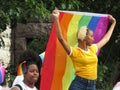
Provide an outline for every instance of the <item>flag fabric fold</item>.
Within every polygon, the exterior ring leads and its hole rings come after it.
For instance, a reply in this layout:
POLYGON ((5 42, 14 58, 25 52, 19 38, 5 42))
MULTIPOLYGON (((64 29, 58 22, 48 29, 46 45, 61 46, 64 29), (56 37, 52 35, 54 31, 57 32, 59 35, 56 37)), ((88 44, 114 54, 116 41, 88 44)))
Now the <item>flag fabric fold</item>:
MULTIPOLYGON (((44 61, 42 69, 41 78, 40 90, 68 90, 69 86, 71 82, 74 78, 74 70, 72 62, 70 58, 65 51, 58 40, 56 34, 56 27, 55 22, 54 22, 52 27, 49 39, 47 45, 45 53, 44 61)), ((66 11, 60 11, 60 16, 59 18, 62 31, 63 36, 66 41, 72 46, 77 47, 78 44, 76 35, 78 31, 81 26, 86 26, 94 32, 94 36, 95 40, 94 43, 97 43, 105 34, 107 30, 109 21, 108 17, 109 16, 105 14, 89 13, 84 12, 66 11)))

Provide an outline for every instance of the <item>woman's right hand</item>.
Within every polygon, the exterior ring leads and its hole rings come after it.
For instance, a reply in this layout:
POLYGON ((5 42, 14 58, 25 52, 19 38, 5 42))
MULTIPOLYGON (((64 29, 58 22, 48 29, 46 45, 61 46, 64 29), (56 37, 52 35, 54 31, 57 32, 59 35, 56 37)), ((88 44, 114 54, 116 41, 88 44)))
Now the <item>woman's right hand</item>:
POLYGON ((58 10, 56 9, 54 10, 53 10, 52 14, 56 20, 57 19, 59 18, 59 14, 60 14, 58 10))

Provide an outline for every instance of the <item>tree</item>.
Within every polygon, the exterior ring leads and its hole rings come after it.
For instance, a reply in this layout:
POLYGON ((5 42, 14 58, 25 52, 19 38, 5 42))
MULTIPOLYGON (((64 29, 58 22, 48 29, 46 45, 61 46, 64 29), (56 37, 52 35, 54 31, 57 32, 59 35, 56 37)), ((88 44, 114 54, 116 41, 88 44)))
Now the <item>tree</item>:
MULTIPOLYGON (((45 17, 49 16, 49 11, 45 8, 45 4, 42 1, 38 0, 0 0, 0 33, 4 31, 5 30, 7 25, 10 25, 11 28, 14 28, 18 22, 21 23, 25 23, 29 22, 34 18, 41 19, 45 19, 45 17)), ((4 45, 3 39, 2 38, 0 34, 0 46, 1 48, 3 44, 4 45)))
POLYGON ((26 23, 30 21, 28 20, 30 20, 37 17, 41 19, 46 17, 47 16, 48 16, 49 11, 46 9, 43 2, 39 0, 1 0, 0 3, 0 7, 1 5, 0 10, 0 27, 3 31, 5 29, 7 24, 10 24, 12 28, 13 27, 15 26, 17 22, 26 23))
MULTIPOLYGON (((35 18, 44 20, 45 18, 50 16, 50 14, 55 7, 61 10, 71 10, 76 11, 91 12, 108 14, 112 14, 116 19, 117 20, 117 24, 115 30, 111 39, 109 43, 101 50, 101 54, 99 55, 99 59, 102 60, 98 63, 100 63, 100 68, 102 68, 106 69, 102 72, 102 69, 100 69, 100 70, 102 73, 100 78, 103 78, 99 80, 103 80, 102 82, 106 83, 109 82, 110 76, 109 77, 105 76, 103 76, 103 74, 110 75, 112 75, 108 73, 111 73, 113 67, 120 59, 120 49, 119 45, 120 41, 120 34, 119 30, 120 26, 119 27, 120 21, 119 17, 120 15, 120 1, 118 0, 48 0, 50 1, 46 0, 0 0, 0 33, 4 31, 6 29, 6 25, 10 25, 12 29, 13 28, 14 28, 18 22, 22 23, 26 23, 30 22, 35 18), (111 68, 111 63, 113 63, 112 66, 111 68)), ((0 40, 0 46, 3 45, 3 42, 0 35, 1 42, 0 40)), ((103 90, 103 88, 101 89, 103 90)), ((106 88, 105 90, 107 90, 106 88)))

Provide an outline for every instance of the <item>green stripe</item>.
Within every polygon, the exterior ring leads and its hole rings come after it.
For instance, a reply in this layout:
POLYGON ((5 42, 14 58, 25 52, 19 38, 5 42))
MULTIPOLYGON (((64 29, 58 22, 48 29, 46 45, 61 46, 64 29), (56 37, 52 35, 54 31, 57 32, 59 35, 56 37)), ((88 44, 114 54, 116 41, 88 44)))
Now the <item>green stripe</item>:
POLYGON ((88 26, 89 23, 92 17, 93 16, 83 16, 79 22, 78 27, 79 28, 82 26, 88 26))
MULTIPOLYGON (((76 34, 78 30, 78 23, 82 16, 78 15, 74 15, 71 19, 68 27, 67 34, 67 42, 70 44, 68 45, 75 46, 77 39, 76 34)), ((63 80, 62 84, 63 88, 63 90, 68 90, 68 88, 71 82, 74 77, 74 74, 73 73, 74 71, 72 62, 69 56, 68 55, 66 63, 66 67, 64 75, 62 80, 63 80), (73 72, 71 72, 72 70, 73 72)))

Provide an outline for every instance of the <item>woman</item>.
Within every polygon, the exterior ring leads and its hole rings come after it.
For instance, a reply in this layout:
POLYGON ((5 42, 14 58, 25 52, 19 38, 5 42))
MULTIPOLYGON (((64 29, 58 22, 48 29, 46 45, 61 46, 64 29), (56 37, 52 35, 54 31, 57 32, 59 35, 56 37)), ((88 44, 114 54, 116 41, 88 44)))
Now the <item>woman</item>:
MULTIPOLYGON (((21 60, 23 60, 22 65, 24 69, 23 75, 24 77, 23 81, 21 81, 12 87, 10 90, 38 90, 35 85, 38 80, 39 76, 38 62, 40 61, 39 58, 39 54, 36 53, 30 50, 26 51, 21 55, 21 60)), ((42 61, 39 65, 40 70, 41 69, 42 61)))
POLYGON ((116 24, 116 21, 110 14, 109 19, 111 23, 112 23, 109 29, 109 30, 103 38, 102 40, 95 44, 93 44, 94 39, 93 34, 93 32, 85 26, 81 27, 79 31, 78 32, 78 36, 77 34, 78 40, 78 45, 77 49, 76 47, 71 47, 66 41, 63 37, 62 35, 61 28, 59 22, 59 12, 58 10, 54 10, 52 14, 53 15, 56 22, 56 31, 58 39, 61 44, 67 53, 71 58, 74 66, 75 72, 76 77, 75 78, 72 82, 69 88, 69 90, 96 90, 96 86, 97 70, 97 65, 98 59, 96 55, 97 50, 102 48, 109 40, 113 32, 114 28, 116 24))

